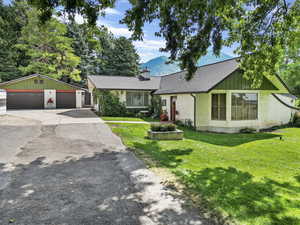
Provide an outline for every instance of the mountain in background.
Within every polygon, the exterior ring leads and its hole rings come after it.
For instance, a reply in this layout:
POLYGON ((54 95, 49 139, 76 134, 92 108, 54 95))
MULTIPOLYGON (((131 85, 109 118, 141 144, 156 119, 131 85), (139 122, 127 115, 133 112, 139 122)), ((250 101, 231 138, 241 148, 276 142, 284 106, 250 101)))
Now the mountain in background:
MULTIPOLYGON (((165 63, 168 61, 168 57, 164 56, 159 56, 161 57, 157 57, 150 60, 145 63, 141 64, 141 68, 143 69, 147 68, 152 76, 157 76, 169 74, 177 72, 181 70, 178 62, 167 64, 165 63)), ((208 54, 200 58, 196 66, 200 66, 217 62, 232 58, 234 58, 231 56, 221 52, 219 57, 215 56, 212 51, 209 51, 208 54)))

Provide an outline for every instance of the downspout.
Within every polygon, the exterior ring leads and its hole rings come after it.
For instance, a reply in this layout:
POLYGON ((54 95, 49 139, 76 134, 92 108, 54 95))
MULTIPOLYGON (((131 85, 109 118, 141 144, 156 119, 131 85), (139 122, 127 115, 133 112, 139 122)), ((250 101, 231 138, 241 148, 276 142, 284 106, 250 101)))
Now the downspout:
POLYGON ((196 131, 196 111, 197 113, 196 108, 196 97, 192 92, 191 95, 193 97, 194 105, 194 128, 196 131))

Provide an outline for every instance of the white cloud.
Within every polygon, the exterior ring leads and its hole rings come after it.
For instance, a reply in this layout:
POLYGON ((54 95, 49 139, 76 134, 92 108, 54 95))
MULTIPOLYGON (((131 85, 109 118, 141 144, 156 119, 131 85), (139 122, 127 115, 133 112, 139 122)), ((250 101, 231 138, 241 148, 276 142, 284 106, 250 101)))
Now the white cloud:
POLYGON ((159 40, 145 39, 142 41, 135 41, 134 44, 137 51, 141 59, 141 62, 144 62, 149 60, 155 57, 162 55, 168 55, 167 53, 163 53, 158 50, 166 45, 164 40, 159 40))
POLYGON ((105 14, 110 15, 122 15, 120 14, 122 13, 117 10, 113 8, 107 8, 104 10, 105 14))
POLYGON ((130 37, 132 34, 133 33, 126 28, 121 28, 113 27, 109 26, 111 27, 107 27, 109 31, 111 31, 114 35, 119 36, 121 36, 130 37))
POLYGON ((149 49, 155 50, 159 50, 159 48, 161 48, 165 46, 165 41, 163 40, 155 40, 145 39, 142 41, 135 41, 134 44, 136 48, 148 49, 151 50, 149 49))

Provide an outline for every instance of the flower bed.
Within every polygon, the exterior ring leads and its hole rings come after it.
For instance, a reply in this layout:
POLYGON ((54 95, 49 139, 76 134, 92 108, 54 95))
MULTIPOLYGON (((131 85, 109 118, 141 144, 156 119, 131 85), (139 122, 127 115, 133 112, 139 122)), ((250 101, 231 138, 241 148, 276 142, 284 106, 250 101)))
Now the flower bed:
POLYGON ((176 125, 172 124, 153 124, 152 123, 151 128, 148 132, 148 136, 150 139, 157 140, 182 140, 183 138, 183 131, 176 129, 176 125))

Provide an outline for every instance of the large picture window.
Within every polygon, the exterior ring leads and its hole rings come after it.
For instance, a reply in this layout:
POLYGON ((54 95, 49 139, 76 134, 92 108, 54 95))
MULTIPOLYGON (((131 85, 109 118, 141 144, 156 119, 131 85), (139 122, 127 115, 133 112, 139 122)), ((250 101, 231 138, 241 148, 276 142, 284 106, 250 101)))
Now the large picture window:
POLYGON ((255 93, 233 93, 232 96, 232 111, 231 116, 232 114, 232 120, 257 120, 258 116, 258 95, 255 93))
POLYGON ((226 120, 226 94, 212 94, 212 107, 211 116, 212 120, 226 120))
POLYGON ((129 91, 127 91, 126 94, 126 105, 129 107, 145 107, 149 105, 149 93, 147 92, 129 91))

